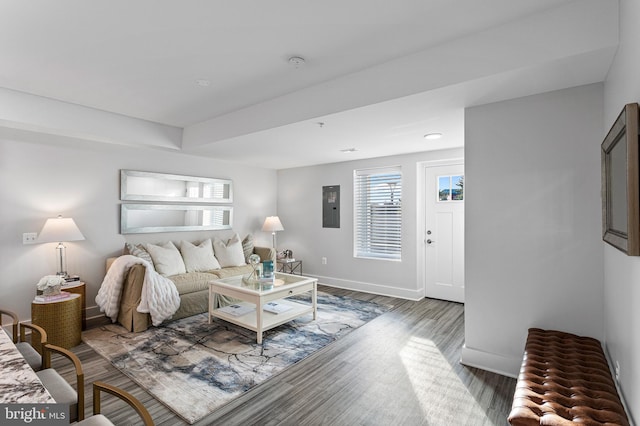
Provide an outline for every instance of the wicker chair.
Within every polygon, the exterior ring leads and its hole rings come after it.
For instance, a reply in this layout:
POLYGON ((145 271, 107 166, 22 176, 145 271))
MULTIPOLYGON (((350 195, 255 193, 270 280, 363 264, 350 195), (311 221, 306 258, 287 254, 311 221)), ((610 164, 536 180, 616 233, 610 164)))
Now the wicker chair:
POLYGON ((141 418, 145 426, 153 426, 154 424, 151 416, 147 410, 138 399, 129 393, 121 389, 103 382, 97 381, 93 383, 93 416, 87 418, 77 423, 77 425, 88 426, 113 426, 113 423, 106 417, 100 413, 101 409, 100 392, 105 392, 115 396, 126 402, 128 404, 136 411, 141 418))

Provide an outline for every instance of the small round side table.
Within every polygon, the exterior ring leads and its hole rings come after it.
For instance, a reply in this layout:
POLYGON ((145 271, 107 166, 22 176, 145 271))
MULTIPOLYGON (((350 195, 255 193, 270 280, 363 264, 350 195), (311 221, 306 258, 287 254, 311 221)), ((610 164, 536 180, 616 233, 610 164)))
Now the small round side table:
POLYGON ((82 318, 81 311, 81 294, 71 294, 69 298, 54 301, 42 302, 33 300, 31 307, 31 322, 43 328, 47 333, 47 342, 67 349, 79 345, 81 341, 82 318))

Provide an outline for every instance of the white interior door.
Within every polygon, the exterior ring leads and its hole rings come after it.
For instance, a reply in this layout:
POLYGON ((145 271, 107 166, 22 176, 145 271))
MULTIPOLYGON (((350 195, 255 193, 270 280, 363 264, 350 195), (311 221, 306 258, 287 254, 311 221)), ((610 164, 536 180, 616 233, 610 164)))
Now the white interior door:
POLYGON ((464 303, 464 165, 454 165, 438 166, 425 168, 425 195, 426 203, 425 208, 426 218, 424 242, 425 246, 425 293, 426 297, 434 298, 464 303))

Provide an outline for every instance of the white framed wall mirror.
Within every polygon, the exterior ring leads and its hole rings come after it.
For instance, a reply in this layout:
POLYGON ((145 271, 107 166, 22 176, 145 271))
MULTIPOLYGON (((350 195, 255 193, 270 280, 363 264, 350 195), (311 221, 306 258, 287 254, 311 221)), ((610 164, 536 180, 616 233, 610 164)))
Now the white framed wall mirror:
POLYGON ((233 200, 232 181, 229 180, 149 172, 129 170, 121 170, 121 201, 151 201, 174 202, 203 203, 231 203, 233 200))
POLYGON ((229 206, 174 205, 132 204, 121 204, 121 234, 169 232, 215 230, 231 229, 233 220, 233 207, 229 206))

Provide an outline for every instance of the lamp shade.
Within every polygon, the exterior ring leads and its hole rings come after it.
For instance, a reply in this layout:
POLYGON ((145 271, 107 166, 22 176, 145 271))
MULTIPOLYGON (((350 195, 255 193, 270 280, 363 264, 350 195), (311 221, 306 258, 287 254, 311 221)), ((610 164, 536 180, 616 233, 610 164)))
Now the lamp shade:
POLYGON ((267 232, 275 232, 284 230, 283 226, 278 216, 270 216, 266 218, 262 228, 262 231, 267 232))
POLYGON ((38 242, 42 243, 55 242, 63 242, 85 240, 85 238, 77 226, 72 218, 63 218, 61 215, 56 218, 48 218, 38 237, 38 242))

